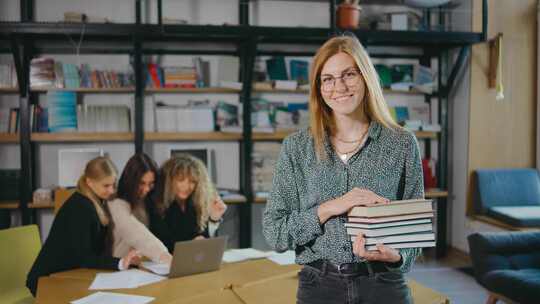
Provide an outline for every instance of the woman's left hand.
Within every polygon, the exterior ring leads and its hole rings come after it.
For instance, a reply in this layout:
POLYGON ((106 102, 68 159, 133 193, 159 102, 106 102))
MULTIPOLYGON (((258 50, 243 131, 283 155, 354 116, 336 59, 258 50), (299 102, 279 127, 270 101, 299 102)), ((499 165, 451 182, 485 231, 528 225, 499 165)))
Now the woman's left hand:
POLYGON ((210 204, 209 209, 209 215, 211 220, 214 221, 218 221, 221 219, 227 208, 226 204, 223 201, 218 195, 215 200, 210 204))
POLYGON ((353 253, 358 256, 363 258, 369 261, 380 261, 390 263, 395 263, 401 261, 401 255, 397 250, 382 244, 377 244, 377 250, 369 251, 365 250, 365 239, 362 233, 359 233, 356 238, 353 244, 353 253))

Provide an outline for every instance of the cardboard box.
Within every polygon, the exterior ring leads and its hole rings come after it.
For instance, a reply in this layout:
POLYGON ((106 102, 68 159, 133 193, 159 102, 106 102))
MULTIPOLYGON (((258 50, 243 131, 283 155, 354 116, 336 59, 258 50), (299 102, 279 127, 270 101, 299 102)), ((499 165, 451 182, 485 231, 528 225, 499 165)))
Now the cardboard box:
POLYGON ((54 213, 56 214, 61 207, 65 202, 76 190, 75 188, 65 189, 67 188, 57 188, 54 192, 54 213))

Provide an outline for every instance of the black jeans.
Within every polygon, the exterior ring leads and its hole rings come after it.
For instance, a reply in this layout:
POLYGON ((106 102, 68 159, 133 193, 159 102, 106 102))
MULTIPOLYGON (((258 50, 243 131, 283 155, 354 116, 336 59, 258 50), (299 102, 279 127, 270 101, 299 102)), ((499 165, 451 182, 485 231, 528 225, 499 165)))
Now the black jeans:
POLYGON ((299 274, 299 285, 297 293, 297 304, 327 304, 331 303, 350 304, 372 304, 376 303, 387 304, 408 304, 412 303, 412 299, 410 290, 406 283, 404 276, 400 273, 390 272, 376 273, 368 275, 343 275, 332 272, 323 273, 321 270, 305 265, 299 274))

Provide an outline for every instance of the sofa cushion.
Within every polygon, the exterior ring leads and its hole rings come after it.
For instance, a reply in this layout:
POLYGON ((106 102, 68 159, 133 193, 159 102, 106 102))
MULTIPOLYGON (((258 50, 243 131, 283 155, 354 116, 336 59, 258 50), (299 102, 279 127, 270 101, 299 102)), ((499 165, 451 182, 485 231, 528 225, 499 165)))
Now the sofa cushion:
POLYGON ((486 273, 483 279, 488 290, 502 295, 517 302, 525 304, 530 303, 530 304, 537 303, 540 298, 540 269, 536 269, 530 268, 531 269, 511 270, 496 270, 486 273))
POLYGON ((477 190, 475 201, 475 210, 477 213, 486 214, 487 208, 491 207, 508 206, 529 206, 531 205, 540 206, 540 178, 537 169, 476 169, 477 183, 477 190))
POLYGON ((497 207, 493 207, 487 208, 487 215, 500 220, 513 226, 522 227, 540 227, 540 205, 538 206, 527 206, 497 207))

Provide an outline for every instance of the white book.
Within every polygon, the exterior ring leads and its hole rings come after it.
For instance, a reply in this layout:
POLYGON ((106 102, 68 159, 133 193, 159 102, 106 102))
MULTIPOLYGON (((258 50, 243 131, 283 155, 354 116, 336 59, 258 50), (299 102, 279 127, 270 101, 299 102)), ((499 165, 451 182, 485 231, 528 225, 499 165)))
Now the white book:
POLYGON ((144 128, 145 132, 154 132, 156 131, 155 118, 155 101, 153 97, 149 97, 152 98, 149 100, 145 100, 144 105, 144 128))
POLYGON ((433 210, 432 205, 432 201, 423 199, 411 199, 409 200, 402 200, 392 201, 386 204, 379 204, 367 206, 357 206, 352 208, 348 213, 349 216, 372 217, 378 217, 393 216, 409 214, 429 212, 433 210))
MULTIPOLYGON (((399 235, 383 237, 376 238, 378 237, 369 238, 371 237, 366 238, 366 245, 375 245, 379 243, 385 244, 400 243, 410 242, 427 241, 435 241, 435 233, 418 233, 420 234, 399 235)), ((354 242, 357 236, 351 236, 351 241, 354 242)))
POLYGON ((348 223, 362 223, 366 224, 379 223, 386 223, 407 220, 426 218, 433 218, 433 211, 430 212, 427 212, 411 214, 403 215, 391 216, 375 218, 359 217, 348 217, 348 223))
MULTIPOLYGON (((437 242, 433 241, 422 241, 420 242, 411 242, 401 243, 387 244, 388 247, 396 249, 414 248, 418 248, 435 247, 437 242)), ((377 246, 375 245, 369 245, 364 248, 369 251, 373 250, 377 250, 377 246)))
POLYGON ((440 132, 441 130, 441 126, 438 124, 425 124, 423 125, 422 125, 421 129, 424 131, 436 132, 440 132))
POLYGON ((10 109, 8 108, 0 108, 0 133, 6 133, 8 132, 9 124, 10 109))
POLYGON ((176 109, 177 121, 177 132, 213 132, 215 127, 213 112, 212 108, 189 108, 179 107, 176 109))
POLYGON ((176 121, 177 117, 176 112, 174 107, 165 106, 155 107, 156 119, 156 124, 157 132, 177 132, 177 123, 176 121))
POLYGON ((234 81, 227 81, 221 80, 219 83, 219 87, 222 88, 227 88, 239 90, 242 90, 243 86, 244 85, 240 82, 234 81))
POLYGON ((274 85, 275 89, 282 90, 296 90, 298 86, 298 82, 295 80, 275 80, 274 85))
POLYGON ((410 225, 421 224, 431 223, 431 218, 427 218, 423 219, 418 219, 399 221, 384 223, 372 223, 374 224, 366 223, 356 223, 350 222, 344 223, 345 227, 362 228, 369 229, 373 229, 389 227, 402 226, 410 225))
POLYGON ((349 227, 347 229, 347 234, 356 236, 358 233, 362 232, 365 237, 380 237, 394 235, 399 235, 415 233, 422 232, 431 232, 433 229, 431 222, 427 224, 422 224, 403 226, 372 229, 359 228, 349 227))

